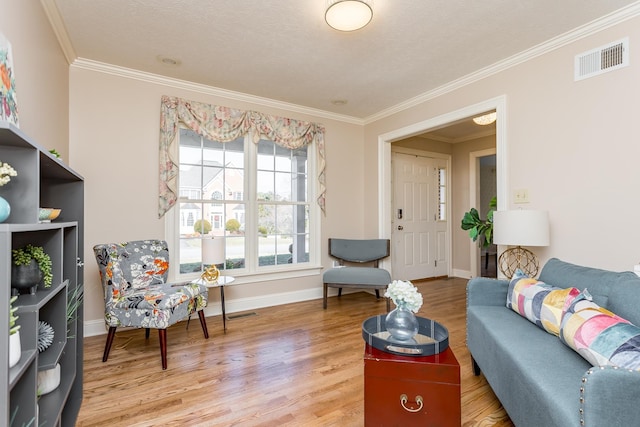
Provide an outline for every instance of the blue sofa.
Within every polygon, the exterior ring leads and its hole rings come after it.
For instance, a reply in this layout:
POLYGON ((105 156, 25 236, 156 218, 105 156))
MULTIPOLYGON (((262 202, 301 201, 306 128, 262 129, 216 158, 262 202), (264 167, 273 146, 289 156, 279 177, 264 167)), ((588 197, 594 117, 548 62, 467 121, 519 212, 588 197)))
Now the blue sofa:
MULTIPOLYGON (((467 288, 467 343, 476 375, 483 374, 513 422, 517 427, 618 426, 640 426, 640 372, 616 367, 594 367, 556 336, 546 332, 506 306, 509 281, 484 278, 475 278, 469 281, 467 288)), ((540 275, 539 280, 555 287, 563 288, 574 287, 581 289, 587 288, 595 303, 640 326, 640 278, 631 272, 614 272, 574 265, 554 258, 546 263, 540 275)))

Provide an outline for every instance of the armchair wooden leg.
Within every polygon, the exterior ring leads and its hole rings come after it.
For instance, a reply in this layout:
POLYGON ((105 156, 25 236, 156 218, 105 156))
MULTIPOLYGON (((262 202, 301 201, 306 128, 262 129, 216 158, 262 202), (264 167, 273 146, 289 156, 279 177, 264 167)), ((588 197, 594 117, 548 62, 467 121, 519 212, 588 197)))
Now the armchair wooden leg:
POLYGON ((391 306, 390 304, 391 298, 386 298, 386 304, 387 312, 389 313, 391 310, 391 306))
POLYGON ((325 283, 324 282, 323 289, 323 309, 326 309, 327 307, 328 289, 328 285, 325 283))
POLYGON ((104 351, 102 361, 105 362, 108 360, 108 356, 115 336, 116 327, 113 326, 109 328, 109 329, 104 351))
POLYGON ((206 319, 204 314, 204 310, 201 310, 197 312, 200 320, 200 323, 202 327, 205 339, 208 339, 209 337, 208 331, 206 323, 206 319))
POLYGON ((149 339, 150 333, 150 328, 146 328, 145 331, 145 338, 148 339, 149 339))
POLYGON ((162 364, 162 369, 165 370, 167 369, 167 340, 166 329, 159 329, 159 337, 161 354, 162 364))
POLYGON ((378 289, 375 289, 376 298, 378 299, 380 298, 380 294, 378 289))

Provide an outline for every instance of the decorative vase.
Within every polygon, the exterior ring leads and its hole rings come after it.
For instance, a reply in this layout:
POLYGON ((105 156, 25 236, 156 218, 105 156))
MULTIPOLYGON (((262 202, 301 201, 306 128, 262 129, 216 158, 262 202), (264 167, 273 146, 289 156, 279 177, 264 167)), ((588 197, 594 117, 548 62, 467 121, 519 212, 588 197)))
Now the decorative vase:
POLYGON ((16 365, 20 359, 21 355, 21 348, 20 331, 16 331, 15 333, 10 335, 9 340, 9 366, 10 368, 16 365))
POLYGON ((7 200, 0 196, 0 223, 4 222, 9 216, 10 214, 10 205, 8 201, 7 200))
POLYGON ((60 364, 56 364, 55 368, 45 370, 38 372, 37 379, 38 386, 37 389, 39 395, 43 395, 49 393, 54 390, 59 386, 61 377, 60 376, 60 364))
POLYGON ((393 310, 386 316, 385 323, 386 330, 390 333, 392 339, 399 341, 410 341, 418 333, 419 327, 418 321, 414 313, 403 304, 400 304, 397 308, 393 310))
POLYGON ((36 288, 43 278, 43 274, 37 262, 33 258, 30 263, 26 265, 22 265, 18 266, 14 264, 12 265, 11 276, 11 287, 19 290, 24 289, 29 289, 30 294, 35 294, 36 288))

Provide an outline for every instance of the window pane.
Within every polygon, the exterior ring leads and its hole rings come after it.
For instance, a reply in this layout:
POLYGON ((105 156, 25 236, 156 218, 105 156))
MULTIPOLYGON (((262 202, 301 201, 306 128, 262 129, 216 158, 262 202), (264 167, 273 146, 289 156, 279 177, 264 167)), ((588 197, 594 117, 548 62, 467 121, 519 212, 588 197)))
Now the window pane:
POLYGON ((438 205, 438 219, 442 221, 446 220, 446 184, 446 168, 439 167, 438 170, 438 205))
POLYGON ((201 164, 202 159, 201 142, 201 137, 191 130, 181 129, 180 132, 180 147, 179 149, 180 163, 201 164))
POLYGON ((202 271, 201 256, 201 238, 189 237, 189 238, 180 238, 179 258, 180 272, 182 274, 202 271))
POLYGON ((185 203, 180 203, 180 237, 186 237, 193 236, 195 233, 194 227, 196 223, 196 221, 202 218, 202 208, 200 204, 187 202, 185 203))
POLYGON ((244 236, 234 235, 226 238, 226 246, 225 244, 226 252, 226 269, 238 269, 245 268, 245 240, 244 236))
POLYGON ((244 233, 245 227, 245 213, 246 205, 243 203, 231 203, 226 203, 225 211, 226 215, 225 224, 225 235, 230 236, 236 236, 244 233))
POLYGON ((258 229, 259 233, 266 235, 267 234, 273 234, 276 232, 275 223, 275 205, 259 204, 258 207, 258 229))
POLYGON ((296 201, 301 202, 307 201, 307 182, 306 175, 302 174, 293 175, 292 188, 292 201, 296 201))
POLYGON ((225 168, 224 175, 224 182, 225 200, 243 200, 244 190, 244 177, 243 171, 237 169, 233 169, 225 168))
POLYGON ((276 172, 275 175, 275 184, 276 188, 275 201, 291 201, 292 181, 290 173, 286 173, 276 172))
POLYGON ((230 151, 226 151, 225 156, 225 164, 229 167, 244 169, 244 153, 242 152, 230 151))
POLYGON ((291 234, 293 231, 293 215, 294 207, 290 205, 281 205, 276 207, 276 234, 291 234))
POLYGON ((275 173, 268 171, 257 171, 257 200, 267 201, 274 200, 275 191, 274 184, 274 179, 275 173))
POLYGON ((292 163, 290 158, 291 154, 289 149, 283 154, 281 150, 279 154, 275 157, 275 170, 279 171, 288 172, 292 172, 292 163))
POLYGON ((224 165, 224 144, 217 142, 203 139, 203 152, 204 164, 213 165, 217 165, 221 166, 224 165))
POLYGON ((274 235, 270 235, 265 238, 259 239, 258 248, 258 252, 259 266, 268 266, 275 265, 276 243, 276 239, 274 235))
POLYGON ((292 238, 292 243, 290 247, 290 255, 291 257, 289 262, 294 264, 308 262, 309 260, 309 234, 293 235, 292 238))

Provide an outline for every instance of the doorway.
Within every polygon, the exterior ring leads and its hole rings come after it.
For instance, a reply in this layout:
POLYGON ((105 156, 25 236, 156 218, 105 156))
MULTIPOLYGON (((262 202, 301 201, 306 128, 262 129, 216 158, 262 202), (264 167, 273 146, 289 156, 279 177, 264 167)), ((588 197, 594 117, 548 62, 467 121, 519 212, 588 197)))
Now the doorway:
POLYGON ((450 238, 448 234, 449 185, 450 177, 450 157, 441 155, 428 156, 428 153, 417 151, 413 154, 409 154, 407 149, 396 148, 392 154, 393 184, 393 208, 394 212, 391 243, 392 261, 392 268, 395 278, 403 280, 412 280, 444 276, 448 273, 450 238))
MULTIPOLYGON (((391 144, 398 141, 446 126, 471 116, 475 116, 488 111, 495 110, 497 118, 495 135, 496 163, 496 190, 499 209, 504 209, 507 200, 505 179, 506 175, 506 96, 501 96, 492 99, 383 134, 378 136, 378 157, 379 161, 378 192, 379 215, 378 219, 379 237, 391 239, 393 223, 392 186, 391 144)), ((472 270, 469 264, 471 245, 456 248, 457 257, 453 257, 453 243, 448 248, 448 263, 446 275, 467 278, 472 277, 472 270)), ((452 236, 453 227, 459 228, 459 222, 453 214, 447 224, 447 232, 452 236)), ((389 269, 394 278, 393 263, 394 252, 390 259, 383 262, 383 267, 389 269)), ((466 242, 463 246, 469 243, 470 239, 466 238, 466 242)))
MULTIPOLYGON (((470 170, 470 177, 476 177, 470 180, 470 206, 475 206, 478 210, 481 219, 486 219, 492 198, 497 197, 496 192, 496 149, 487 149, 471 153, 470 170)), ((497 262, 498 254, 496 245, 492 244, 487 247, 478 243, 471 253, 472 258, 475 258, 476 263, 471 262, 472 268, 472 276, 490 277, 497 278, 497 262)))

